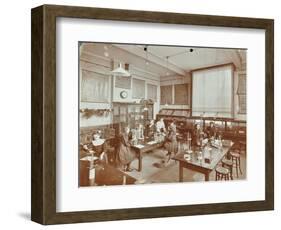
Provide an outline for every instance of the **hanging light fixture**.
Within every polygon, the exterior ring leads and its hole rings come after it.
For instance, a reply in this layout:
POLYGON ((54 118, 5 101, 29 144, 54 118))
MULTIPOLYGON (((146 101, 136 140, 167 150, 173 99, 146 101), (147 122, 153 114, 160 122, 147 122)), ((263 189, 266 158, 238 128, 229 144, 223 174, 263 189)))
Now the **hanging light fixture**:
POLYGON ((145 46, 144 49, 146 55, 145 56, 146 61, 145 59, 146 66, 147 65, 149 65, 148 56, 148 46, 145 46))
POLYGON ((119 63, 117 68, 116 68, 112 71, 110 72, 114 75, 117 76, 121 76, 128 77, 132 75, 128 72, 128 71, 123 68, 122 69, 122 65, 123 64, 119 63))
POLYGON ((166 66, 167 70, 166 74, 168 77, 169 73, 169 65, 168 60, 169 56, 167 56, 166 59, 166 66))

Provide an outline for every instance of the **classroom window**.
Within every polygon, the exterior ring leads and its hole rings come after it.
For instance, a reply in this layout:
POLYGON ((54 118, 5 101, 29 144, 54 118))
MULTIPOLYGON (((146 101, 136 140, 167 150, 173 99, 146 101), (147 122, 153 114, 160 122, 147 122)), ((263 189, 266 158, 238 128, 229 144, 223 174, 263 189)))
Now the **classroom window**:
POLYGON ((192 76, 192 116, 207 116, 229 117, 233 117, 233 66, 231 65, 220 67, 214 67, 201 70, 193 71, 192 76))

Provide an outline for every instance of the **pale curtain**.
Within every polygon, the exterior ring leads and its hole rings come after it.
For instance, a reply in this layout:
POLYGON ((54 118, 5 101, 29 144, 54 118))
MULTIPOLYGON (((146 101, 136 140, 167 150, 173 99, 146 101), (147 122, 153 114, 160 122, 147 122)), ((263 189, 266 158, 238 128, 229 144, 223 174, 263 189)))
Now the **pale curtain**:
POLYGON ((205 116, 232 117, 233 87, 232 88, 233 80, 233 69, 231 65, 227 66, 202 70, 194 71, 192 74, 192 116, 205 116))
POLYGON ((82 70, 81 94, 81 101, 86 102, 103 102, 107 103, 109 100, 109 77, 108 75, 104 75, 90 71, 86 70, 82 70))
POLYGON ((132 97, 138 99, 144 99, 145 97, 145 81, 143 80, 141 80, 133 78, 132 87, 132 97))

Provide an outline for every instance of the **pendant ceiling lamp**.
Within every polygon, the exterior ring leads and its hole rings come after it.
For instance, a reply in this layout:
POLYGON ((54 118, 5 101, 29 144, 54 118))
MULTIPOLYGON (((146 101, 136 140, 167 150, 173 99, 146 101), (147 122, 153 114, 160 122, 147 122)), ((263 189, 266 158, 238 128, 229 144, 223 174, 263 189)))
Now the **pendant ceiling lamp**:
POLYGON ((169 57, 168 55, 166 58, 166 67, 167 71, 166 74, 168 77, 170 73, 169 72, 169 59, 168 61, 169 57))
MULTIPOLYGON (((146 46, 144 47, 145 55, 145 64, 148 65, 149 65, 148 56, 148 46, 146 46)), ((146 65, 145 68, 146 70, 146 65)))
POLYGON ((128 71, 123 68, 122 69, 122 65, 123 64, 119 63, 117 68, 110 72, 114 75, 117 76, 121 76, 128 77, 132 75, 128 72, 128 71))

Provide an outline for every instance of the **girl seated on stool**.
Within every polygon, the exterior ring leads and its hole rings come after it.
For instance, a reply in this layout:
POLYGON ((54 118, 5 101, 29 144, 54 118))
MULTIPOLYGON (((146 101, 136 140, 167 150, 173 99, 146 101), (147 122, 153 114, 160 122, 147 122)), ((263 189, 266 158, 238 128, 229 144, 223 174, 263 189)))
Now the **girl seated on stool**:
POLYGON ((100 131, 96 131, 93 135, 92 145, 92 149, 94 152, 94 156, 98 157, 100 162, 105 163, 107 164, 108 162, 107 154, 105 152, 105 139, 101 139, 101 133, 100 131))

